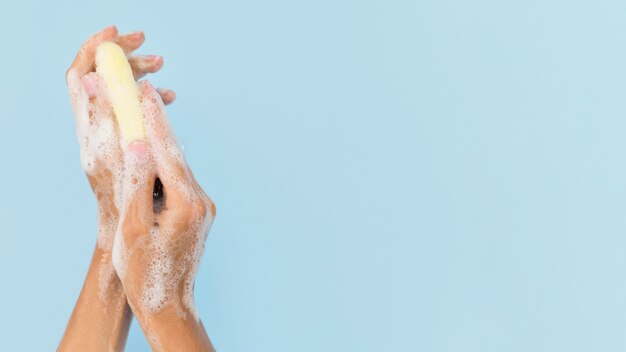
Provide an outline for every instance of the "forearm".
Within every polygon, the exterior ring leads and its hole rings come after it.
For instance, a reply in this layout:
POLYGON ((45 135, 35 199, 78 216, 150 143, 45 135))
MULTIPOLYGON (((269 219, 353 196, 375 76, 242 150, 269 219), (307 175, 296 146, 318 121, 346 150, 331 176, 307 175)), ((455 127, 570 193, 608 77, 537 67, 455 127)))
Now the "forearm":
POLYGON ((110 257, 110 253, 96 246, 85 282, 58 349, 60 351, 123 351, 132 317, 122 285, 113 268, 110 257))
POLYGON ((169 306, 156 313, 143 313, 136 309, 134 310, 138 321, 153 351, 215 351, 201 321, 195 319, 193 315, 181 304, 179 307, 169 306))

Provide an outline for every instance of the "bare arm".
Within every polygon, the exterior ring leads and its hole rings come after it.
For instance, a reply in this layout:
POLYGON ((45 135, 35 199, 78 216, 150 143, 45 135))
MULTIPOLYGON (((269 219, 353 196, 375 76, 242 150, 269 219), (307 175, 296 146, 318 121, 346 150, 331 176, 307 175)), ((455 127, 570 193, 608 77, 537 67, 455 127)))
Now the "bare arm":
POLYGON ((205 240, 216 214, 215 206, 196 181, 169 126, 163 105, 158 98, 158 92, 145 80, 140 84, 142 107, 148 137, 146 141, 134 141, 123 147, 125 179, 133 181, 121 196, 126 205, 121 212, 120 231, 116 237, 113 250, 113 262, 124 287, 128 301, 153 351, 214 351, 213 347, 196 311, 193 293, 195 277, 204 248, 205 240), (154 199, 155 182, 162 182, 162 198, 154 199))
MULTIPOLYGON (((77 128, 77 134, 81 149, 81 160, 97 202, 99 224, 97 242, 84 284, 59 346, 59 351, 122 351, 124 347, 132 317, 132 313, 121 282, 112 263, 112 247, 119 220, 119 213, 114 192, 116 181, 112 171, 121 164, 121 153, 116 129, 103 136, 101 126, 113 125, 114 116, 106 97, 100 94, 94 71, 95 48, 104 41, 116 42, 129 57, 134 76, 138 79, 147 73, 159 71, 164 60, 159 56, 131 56, 132 52, 141 46, 144 40, 144 35, 141 31, 121 36, 115 27, 107 27, 84 42, 67 72, 66 79, 77 128), (100 142, 111 146, 104 154, 94 149, 94 135, 100 142)), ((174 100, 175 94, 168 90, 161 90, 160 97, 164 103, 169 104, 174 100)))
POLYGON ((93 256, 83 287, 58 349, 60 351, 122 351, 125 345, 132 316, 122 285, 113 268, 109 253, 100 248, 96 247, 93 256))

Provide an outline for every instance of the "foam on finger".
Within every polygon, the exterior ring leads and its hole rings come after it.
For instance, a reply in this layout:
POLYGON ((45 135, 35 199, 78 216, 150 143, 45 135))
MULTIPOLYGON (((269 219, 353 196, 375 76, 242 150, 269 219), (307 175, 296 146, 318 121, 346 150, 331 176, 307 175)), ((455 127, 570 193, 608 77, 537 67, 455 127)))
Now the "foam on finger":
MULTIPOLYGON (((83 80, 75 73, 68 73, 68 87, 76 124, 76 133, 80 148, 81 167, 89 177, 102 177, 98 173, 105 169, 110 170, 115 181, 121 173, 121 165, 119 165, 119 145, 117 127, 115 122, 112 118, 111 108, 106 95, 102 90, 101 81, 96 73, 91 73, 90 82, 98 97, 90 100, 83 86, 83 80)), ((114 182, 113 188, 119 187, 119 182, 114 182)), ((96 194, 99 189, 93 189, 96 194)))

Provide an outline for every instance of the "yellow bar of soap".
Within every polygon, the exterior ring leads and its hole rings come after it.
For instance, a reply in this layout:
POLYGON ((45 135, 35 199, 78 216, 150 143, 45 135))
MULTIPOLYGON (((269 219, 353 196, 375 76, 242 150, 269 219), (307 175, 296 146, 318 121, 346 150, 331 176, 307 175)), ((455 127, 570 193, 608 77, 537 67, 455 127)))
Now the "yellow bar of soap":
POLYGON ((138 85, 134 79, 130 65, 122 49, 117 44, 110 42, 104 42, 97 47, 95 60, 96 64, 96 71, 103 81, 115 114, 122 139, 127 143, 136 140, 146 140, 146 132, 141 111, 140 98, 138 85))

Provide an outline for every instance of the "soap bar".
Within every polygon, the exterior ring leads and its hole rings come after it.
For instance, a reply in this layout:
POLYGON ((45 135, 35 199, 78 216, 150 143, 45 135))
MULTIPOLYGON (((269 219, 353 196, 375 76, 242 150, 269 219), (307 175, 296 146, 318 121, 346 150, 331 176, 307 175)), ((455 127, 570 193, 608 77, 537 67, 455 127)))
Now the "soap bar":
POLYGON ((141 112, 140 96, 137 82, 134 79, 130 65, 121 47, 114 43, 110 42, 104 42, 97 47, 96 52, 96 72, 102 79, 115 115, 120 133, 123 140, 127 143, 139 140, 146 140, 146 132, 141 112))

